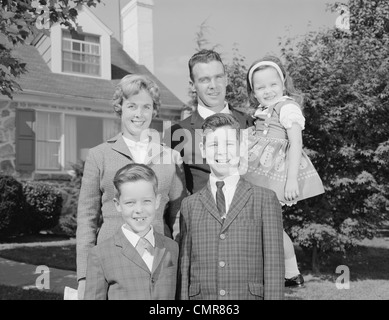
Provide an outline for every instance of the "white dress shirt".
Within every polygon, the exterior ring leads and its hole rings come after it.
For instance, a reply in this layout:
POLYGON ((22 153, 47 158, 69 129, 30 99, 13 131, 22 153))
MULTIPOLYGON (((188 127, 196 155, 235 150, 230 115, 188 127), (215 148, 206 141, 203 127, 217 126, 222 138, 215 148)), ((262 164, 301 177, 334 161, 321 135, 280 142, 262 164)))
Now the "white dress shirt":
MULTIPOLYGON (((210 116, 215 114, 217 112, 215 112, 208 108, 200 105, 198 105, 197 109, 199 114, 204 120, 210 116)), ((228 106, 228 103, 225 103, 225 107, 219 112, 222 113, 229 114, 231 113, 228 106)))
MULTIPOLYGON (((129 227, 125 224, 122 225, 122 230, 125 236, 131 244, 135 248, 140 238, 139 236, 129 229, 129 227)), ((150 271, 152 271, 152 268, 154 257, 148 250, 145 250, 142 256, 142 258, 146 264, 150 271)), ((155 241, 153 228, 152 225, 149 231, 144 237, 145 239, 149 241, 152 246, 155 247, 155 241)))
POLYGON ((146 164, 145 161, 148 149, 149 143, 149 138, 146 139, 138 142, 136 142, 132 140, 127 138, 123 135, 123 138, 130 151, 134 161, 136 163, 146 164))
MULTIPOLYGON (((235 175, 229 176, 222 180, 216 177, 212 174, 210 174, 210 181, 211 191, 216 203, 216 193, 217 189, 216 184, 217 181, 224 181, 225 185, 223 186, 222 190, 224 194, 226 207, 226 214, 224 215, 227 215, 234 195, 236 190, 237 185, 240 178, 240 175, 235 175)), ((221 217, 225 219, 225 216, 221 217)))

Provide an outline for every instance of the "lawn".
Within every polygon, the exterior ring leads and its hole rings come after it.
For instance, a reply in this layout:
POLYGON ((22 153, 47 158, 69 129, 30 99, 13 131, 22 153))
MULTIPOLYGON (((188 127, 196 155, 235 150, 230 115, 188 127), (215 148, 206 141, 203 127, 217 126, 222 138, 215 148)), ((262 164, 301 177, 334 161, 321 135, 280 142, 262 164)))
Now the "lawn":
POLYGON ((308 300, 389 300, 389 237, 381 237, 370 240, 365 240, 345 256, 338 254, 331 255, 321 266, 320 274, 312 274, 308 257, 304 256, 301 250, 296 247, 296 253, 301 271, 306 281, 304 288, 293 289, 287 290, 287 299, 308 300), (338 289, 336 285, 336 281, 339 276, 343 276, 343 272, 336 272, 337 266, 343 266, 348 267, 350 278, 350 285, 349 289, 338 289))
MULTIPOLYGON (((333 254, 323 263, 319 274, 312 274, 309 258, 305 256, 300 248, 296 247, 297 259, 302 273, 306 281, 304 288, 288 289, 286 295, 287 300, 389 300, 389 234, 383 234, 381 237, 364 241, 345 256, 333 254), (337 289, 336 280, 342 273, 336 273, 336 268, 341 265, 349 267, 350 281, 350 289, 337 289)), ((0 250, 0 256, 12 260, 76 271, 76 249, 74 244, 57 246, 34 246, 0 250)), ((23 299, 28 299, 29 295, 34 295, 35 292, 16 291, 14 300, 23 295, 23 299)), ((4 295, 5 299, 13 293, 6 294, 8 289, 0 288, 0 300, 4 295)))
POLYGON ((42 291, 35 289, 30 289, 28 290, 17 287, 8 286, 0 285, 0 300, 63 300, 62 295, 55 293, 42 291))
POLYGON ((11 260, 21 262, 37 265, 44 265, 55 268, 66 270, 76 271, 76 249, 75 245, 66 245, 62 246, 51 246, 19 247, 11 249, 6 249, 0 250, 0 257, 11 260))

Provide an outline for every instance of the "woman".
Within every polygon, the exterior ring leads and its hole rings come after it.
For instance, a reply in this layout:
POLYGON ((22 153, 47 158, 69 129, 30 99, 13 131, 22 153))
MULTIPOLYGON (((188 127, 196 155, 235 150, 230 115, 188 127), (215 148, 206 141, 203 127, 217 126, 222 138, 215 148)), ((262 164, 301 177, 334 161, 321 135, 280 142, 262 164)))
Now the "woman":
POLYGON ((182 199, 187 195, 181 157, 179 153, 161 144, 159 140, 159 135, 153 135, 149 127, 153 117, 157 114, 160 103, 159 88, 154 82, 142 75, 126 75, 117 86, 113 98, 113 106, 116 113, 120 116, 122 132, 113 138, 91 149, 88 154, 85 164, 78 205, 77 228, 77 278, 79 282, 78 290, 79 300, 84 297, 87 257, 89 249, 98 243, 112 236, 123 223, 121 216, 115 209, 113 201, 115 194, 113 179, 116 171, 129 163, 143 163, 149 165, 157 175, 158 181, 158 192, 161 196, 161 201, 153 225, 156 231, 177 240, 179 229, 179 210, 182 199), (99 221, 103 221, 99 229, 99 221))

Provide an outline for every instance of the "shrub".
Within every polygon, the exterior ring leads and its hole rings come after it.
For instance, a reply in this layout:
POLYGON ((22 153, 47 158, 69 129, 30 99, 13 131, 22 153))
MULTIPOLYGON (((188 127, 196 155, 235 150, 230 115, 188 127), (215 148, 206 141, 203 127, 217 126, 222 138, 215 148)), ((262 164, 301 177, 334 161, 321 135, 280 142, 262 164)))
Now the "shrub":
POLYGON ((16 231, 17 223, 21 215, 23 208, 24 201, 23 198, 22 184, 17 181, 17 180, 10 176, 0 176, 0 229, 1 235, 5 235, 16 231))
POLYGON ((63 199, 60 191, 52 186, 39 182, 25 182, 23 185, 23 191, 26 201, 26 208, 24 220, 29 231, 35 233, 41 230, 46 230, 55 227, 58 223, 61 212, 63 199))
POLYGON ((62 214, 59 220, 59 225, 58 225, 60 232, 64 232, 67 236, 76 237, 77 219, 78 195, 80 190, 83 174, 85 162, 81 160, 76 163, 71 163, 72 170, 69 171, 69 173, 72 177, 70 186, 73 186, 73 191, 69 192, 68 200, 66 204, 66 210, 62 214), (77 190, 77 192, 74 191, 77 190))
POLYGON ((80 160, 79 162, 71 164, 72 169, 71 171, 72 179, 72 183, 75 187, 80 188, 84 170, 85 162, 86 161, 80 160))
POLYGON ((76 233, 77 223, 77 208, 75 205, 75 211, 74 209, 71 213, 61 216, 61 217, 59 221, 59 226, 60 230, 70 237, 75 237, 76 233))

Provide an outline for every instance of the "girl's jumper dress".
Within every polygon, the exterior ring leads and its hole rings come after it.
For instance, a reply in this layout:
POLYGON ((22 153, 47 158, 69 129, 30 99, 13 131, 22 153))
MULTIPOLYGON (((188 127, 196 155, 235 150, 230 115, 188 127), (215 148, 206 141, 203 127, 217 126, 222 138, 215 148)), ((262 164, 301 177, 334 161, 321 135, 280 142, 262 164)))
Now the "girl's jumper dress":
POLYGON ((256 112, 257 121, 254 127, 249 128, 248 133, 249 145, 247 165, 247 171, 243 178, 254 184, 271 189, 276 192, 278 198, 282 204, 292 205, 298 201, 324 193, 323 184, 318 174, 310 160, 304 151, 302 151, 298 175, 299 197, 293 201, 287 201, 284 197, 284 189, 286 184, 288 165, 288 153, 290 144, 287 135, 286 127, 290 128, 293 122, 297 122, 304 129, 305 120, 297 103, 288 97, 284 96, 276 103, 261 112, 256 112), (292 104, 297 105, 299 113, 291 112, 280 121, 281 107, 292 104))

